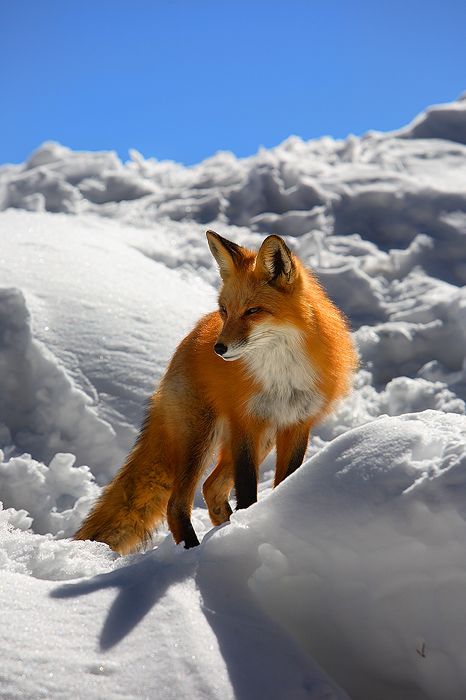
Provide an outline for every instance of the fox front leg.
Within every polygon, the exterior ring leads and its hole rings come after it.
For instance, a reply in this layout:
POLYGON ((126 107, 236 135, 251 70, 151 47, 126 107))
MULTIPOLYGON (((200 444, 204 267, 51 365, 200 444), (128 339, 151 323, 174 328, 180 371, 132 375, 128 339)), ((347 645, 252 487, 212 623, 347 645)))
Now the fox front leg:
POLYGON ((302 464, 308 444, 310 428, 310 424, 300 424, 283 429, 277 433, 276 446, 277 455, 276 466, 276 470, 274 482, 274 486, 276 486, 297 469, 302 464))
POLYGON ((236 497, 236 509, 243 509, 248 507, 257 501, 257 467, 254 458, 252 446, 246 439, 239 443, 234 451, 234 477, 236 497))

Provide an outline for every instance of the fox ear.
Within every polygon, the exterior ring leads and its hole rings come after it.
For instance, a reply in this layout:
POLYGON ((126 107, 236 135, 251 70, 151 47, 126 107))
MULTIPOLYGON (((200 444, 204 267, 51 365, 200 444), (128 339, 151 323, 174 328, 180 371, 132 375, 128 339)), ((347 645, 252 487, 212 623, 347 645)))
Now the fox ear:
POLYGON ((292 283, 296 277, 296 267, 291 252, 281 237, 274 235, 270 235, 264 240, 260 248, 256 258, 256 273, 259 277, 268 282, 277 284, 280 286, 285 286, 292 283))
POLYGON ((238 245, 222 237, 211 229, 206 232, 209 247, 219 267, 220 275, 224 281, 240 264, 244 256, 243 249, 238 245))

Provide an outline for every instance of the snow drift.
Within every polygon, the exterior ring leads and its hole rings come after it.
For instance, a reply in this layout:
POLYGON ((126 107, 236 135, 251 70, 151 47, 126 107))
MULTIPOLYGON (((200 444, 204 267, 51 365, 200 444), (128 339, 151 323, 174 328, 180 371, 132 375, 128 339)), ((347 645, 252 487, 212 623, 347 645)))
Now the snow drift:
POLYGON ((355 698, 462 698, 466 684, 466 570, 463 562, 466 533, 466 418, 429 411, 395 418, 385 417, 348 432, 332 442, 292 476, 288 482, 248 511, 235 514, 232 525, 209 539, 201 556, 200 575, 204 556, 221 563, 224 578, 234 575, 246 553, 255 560, 247 582, 264 608, 355 698))
POLYGON ((0 346, 0 560, 5 621, 0 635, 3 663, 0 697, 112 697, 343 698, 462 700, 466 692, 465 624, 466 430, 466 101, 431 108, 399 132, 306 142, 294 136, 276 148, 242 160, 223 152, 191 168, 131 153, 127 164, 112 153, 77 153, 52 142, 43 145, 24 164, 0 166, 0 346), (350 319, 362 361, 352 394, 314 434, 305 466, 272 493, 273 456, 264 464, 258 505, 234 515, 229 525, 213 531, 199 494, 193 518, 196 530, 206 537, 197 551, 184 552, 161 530, 145 553, 121 559, 101 544, 67 541, 132 444, 148 398, 178 342, 201 314, 214 308, 218 275, 204 239, 205 225, 251 248, 269 233, 279 233, 316 274, 350 319))

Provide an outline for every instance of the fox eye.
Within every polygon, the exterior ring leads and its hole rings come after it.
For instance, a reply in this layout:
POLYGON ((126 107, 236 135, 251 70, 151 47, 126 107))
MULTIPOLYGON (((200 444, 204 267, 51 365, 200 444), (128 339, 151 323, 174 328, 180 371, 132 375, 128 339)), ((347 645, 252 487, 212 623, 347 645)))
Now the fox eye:
POLYGON ((259 307, 251 307, 245 311, 244 316, 246 316, 254 314, 261 311, 262 309, 259 307))
POLYGON ((225 306, 224 305, 220 305, 219 308, 220 314, 223 315, 227 315, 227 311, 225 306))

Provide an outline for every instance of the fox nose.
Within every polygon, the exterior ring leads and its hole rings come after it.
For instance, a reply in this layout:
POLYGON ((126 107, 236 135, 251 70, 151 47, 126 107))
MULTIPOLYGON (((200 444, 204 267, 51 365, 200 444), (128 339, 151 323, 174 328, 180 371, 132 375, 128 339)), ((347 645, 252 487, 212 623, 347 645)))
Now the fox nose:
POLYGON ((228 349, 227 346, 222 343, 216 343, 214 346, 214 350, 218 355, 222 356, 226 353, 228 349))

